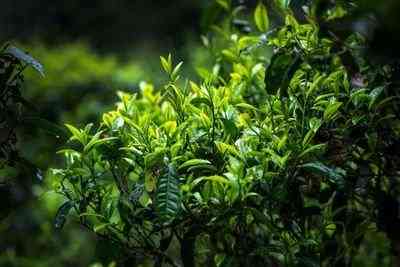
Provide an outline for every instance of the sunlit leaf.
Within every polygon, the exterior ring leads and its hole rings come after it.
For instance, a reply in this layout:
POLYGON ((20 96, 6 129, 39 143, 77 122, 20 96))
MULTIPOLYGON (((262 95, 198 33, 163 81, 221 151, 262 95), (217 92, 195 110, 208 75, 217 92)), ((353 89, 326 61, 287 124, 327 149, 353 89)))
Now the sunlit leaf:
POLYGON ((211 162, 207 160, 201 159, 192 159, 190 160, 189 160, 180 165, 178 169, 182 169, 193 166, 200 165, 211 165, 211 162))
POLYGON ((161 64, 163 68, 166 73, 171 74, 172 68, 172 63, 170 59, 171 58, 169 54, 168 59, 167 59, 162 56, 160 56, 160 58, 161 64))
POLYGON ((254 15, 254 20, 257 27, 260 31, 264 32, 268 31, 269 27, 269 21, 266 7, 265 6, 262 2, 259 2, 255 10, 254 15))
POLYGON ((325 110, 324 115, 324 119, 327 120, 331 119, 342 105, 342 103, 340 102, 335 102, 330 104, 329 104, 327 108, 325 110))

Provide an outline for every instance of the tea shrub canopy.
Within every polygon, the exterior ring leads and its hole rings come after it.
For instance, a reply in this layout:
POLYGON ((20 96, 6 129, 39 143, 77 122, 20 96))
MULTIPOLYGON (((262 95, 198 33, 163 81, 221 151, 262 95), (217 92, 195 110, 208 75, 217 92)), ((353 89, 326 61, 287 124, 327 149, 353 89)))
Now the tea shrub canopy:
POLYGON ((397 205, 399 165, 398 155, 400 127, 395 69, 390 64, 382 65, 372 64, 363 56, 364 38, 355 31, 343 37, 327 26, 331 22, 351 14, 352 10, 346 3, 320 9, 318 5, 306 6, 303 19, 299 18, 286 1, 276 1, 272 11, 260 1, 249 20, 242 20, 242 8, 233 6, 229 1, 215 1, 227 15, 220 24, 212 26, 213 34, 201 38, 214 57, 213 66, 198 67, 199 79, 193 80, 183 78, 180 70, 186 66, 169 55, 161 58, 161 65, 166 77, 165 85, 157 89, 149 82, 142 82, 138 94, 120 90, 115 109, 103 114, 101 124, 97 126, 90 124, 83 128, 66 125, 71 134, 68 146, 59 152, 65 156, 65 168, 53 170, 56 190, 66 198, 55 216, 55 227, 61 229, 70 216, 115 247, 114 257, 121 263, 139 263, 148 258, 157 266, 167 265, 176 266, 350 266, 365 235, 372 231, 383 231, 395 247, 399 239, 398 233, 399 219, 391 207, 397 205), (281 16, 282 24, 273 25, 269 17, 270 13, 281 16), (178 248, 180 257, 171 255, 171 247, 178 248))

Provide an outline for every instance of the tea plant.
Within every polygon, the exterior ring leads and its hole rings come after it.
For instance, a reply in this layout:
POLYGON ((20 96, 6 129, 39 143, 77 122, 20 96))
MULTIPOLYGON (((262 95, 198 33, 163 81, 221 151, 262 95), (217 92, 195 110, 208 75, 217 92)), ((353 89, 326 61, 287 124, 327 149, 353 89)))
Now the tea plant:
POLYGON ((399 158, 394 151, 399 145, 398 99, 393 78, 396 74, 391 65, 371 65, 361 52, 366 40, 359 34, 352 33, 342 39, 331 28, 321 27, 352 13, 352 8, 340 3, 323 8, 316 4, 307 5, 303 14, 306 22, 294 15, 287 1, 275 1, 275 13, 281 15, 283 24, 271 30, 267 7, 260 1, 254 12, 254 23, 247 21, 242 6, 236 7, 229 1, 220 0, 215 3, 226 15, 221 25, 212 27, 214 33, 203 37, 203 42, 210 50, 216 61, 211 69, 198 68, 200 81, 184 80, 181 76, 182 62, 175 64, 171 55, 160 59, 168 80, 163 88, 157 89, 148 83, 140 83, 140 93, 118 92, 119 100, 115 110, 103 114, 101 126, 90 124, 81 129, 66 124, 71 134, 69 146, 59 152, 65 155, 66 168, 54 170, 57 191, 67 199, 55 216, 55 228, 62 228, 70 213, 84 226, 118 247, 118 259, 122 265, 138 261, 145 257, 153 260, 154 266, 204 266, 350 266, 366 231, 385 231, 395 248, 399 240, 395 230, 399 223, 397 216, 398 166, 399 158), (172 258, 170 247, 179 247, 180 259, 172 258), (266 48, 272 55, 268 58, 266 48))

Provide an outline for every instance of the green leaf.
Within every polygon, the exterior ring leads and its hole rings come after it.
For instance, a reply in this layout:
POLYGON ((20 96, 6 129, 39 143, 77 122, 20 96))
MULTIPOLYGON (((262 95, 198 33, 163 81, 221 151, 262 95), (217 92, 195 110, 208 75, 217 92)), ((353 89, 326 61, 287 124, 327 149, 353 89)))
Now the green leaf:
POLYGON ((213 74, 206 68, 200 67, 196 67, 196 72, 201 78, 205 80, 212 79, 213 79, 213 74))
POLYGON ((317 132, 312 129, 310 129, 307 133, 303 139, 302 144, 304 146, 306 146, 312 139, 315 135, 316 133, 317 132))
POLYGON ((222 184, 230 184, 231 182, 225 177, 217 175, 212 175, 214 176, 210 176, 200 177, 196 179, 192 182, 192 186, 196 186, 198 184, 203 181, 210 181, 222 184))
POLYGON ((383 86, 379 87, 378 87, 371 91, 369 95, 370 99, 369 105, 369 109, 373 108, 372 107, 376 102, 376 101, 382 93, 384 91, 385 87, 383 86))
POLYGON ((156 196, 157 210, 160 217, 161 221, 165 222, 169 222, 173 220, 176 216, 180 209, 181 201, 181 196, 179 187, 177 174, 172 164, 168 164, 168 165, 165 169, 163 174, 159 177, 158 182, 156 196))
POLYGON ((150 172, 146 172, 145 177, 145 183, 144 183, 146 191, 148 192, 152 192, 155 189, 156 185, 156 179, 152 173, 150 172))
POLYGON ((228 60, 230 62, 236 62, 237 60, 237 56, 231 51, 227 49, 223 49, 221 53, 223 54, 227 61, 228 60))
POLYGON ((166 73, 171 74, 172 68, 172 62, 171 55, 170 53, 167 60, 165 57, 161 56, 160 57, 161 64, 163 68, 166 73))
POLYGON ((291 153, 291 151, 285 152, 287 153, 283 156, 281 156, 273 150, 271 149, 267 149, 266 151, 268 152, 271 157, 271 159, 275 164, 281 168, 284 168, 288 160, 291 153))
POLYGON ((142 192, 144 193, 140 196, 139 201, 139 203, 144 207, 146 207, 152 203, 152 201, 148 193, 146 192, 142 192))
POLYGON ((235 107, 239 107, 241 108, 255 111, 259 111, 260 110, 255 107, 247 103, 239 103, 235 105, 237 106, 235 107))
POLYGON ((228 0, 216 0, 216 3, 220 5, 221 7, 227 11, 229 11, 230 7, 230 1, 228 0))
POLYGON ((70 140, 78 140, 81 144, 85 145, 85 141, 83 133, 82 134, 81 130, 80 130, 69 124, 65 124, 65 125, 72 134, 70 140))
POLYGON ((332 104, 331 102, 325 110, 324 113, 324 119, 327 120, 332 119, 335 114, 341 106, 343 104, 340 102, 333 102, 332 104))
POLYGON ((309 130, 306 134, 302 142, 303 147, 304 147, 309 144, 321 126, 322 122, 320 119, 314 117, 310 119, 309 124, 310 129, 309 130))
POLYGON ((307 89, 306 96, 307 98, 311 95, 318 91, 321 87, 321 84, 326 77, 324 75, 320 75, 319 72, 313 79, 313 81, 311 85, 308 90, 307 89))
POLYGON ((44 76, 44 69, 41 63, 35 59, 31 56, 24 52, 18 48, 14 46, 9 46, 6 51, 6 53, 10 54, 16 58, 26 63, 31 66, 43 76, 44 76))
POLYGON ((212 106, 212 104, 208 98, 204 97, 196 97, 192 99, 191 102, 192 105, 197 106, 201 104, 204 104, 210 107, 212 106))
POLYGON ((99 232, 108 226, 112 224, 109 223, 104 223, 100 224, 94 227, 93 231, 97 233, 98 232, 99 232))
POLYGON ((181 169, 193 166, 200 165, 211 165, 211 162, 207 160, 201 159, 192 159, 190 160, 189 160, 180 165, 178 169, 181 169))
POLYGON ((261 73, 262 69, 263 70, 265 71, 264 64, 260 63, 256 64, 256 65, 252 67, 251 72, 251 78, 255 78, 257 74, 261 73))
POLYGON ((279 3, 278 4, 280 7, 285 9, 289 8, 289 6, 291 2, 291 0, 275 0, 279 3))
POLYGON ((269 28, 269 21, 266 7, 265 6, 262 2, 259 2, 256 8, 254 13, 254 17, 255 23, 258 29, 263 32, 267 32, 269 28))
POLYGON ((235 123, 235 119, 234 118, 228 119, 223 118, 220 120, 222 120, 224 127, 224 135, 228 137, 227 138, 235 139, 236 138, 240 135, 240 131, 236 125, 235 123))
POLYGON ((237 157, 237 158, 241 159, 241 156, 239 152, 235 146, 233 145, 228 144, 218 141, 215 142, 215 143, 219 151, 223 154, 228 153, 232 155, 237 157))
POLYGON ((325 231, 329 237, 332 237, 336 230, 336 225, 333 223, 326 225, 325 230, 325 231))
POLYGON ((316 144, 318 145, 314 145, 304 150, 299 156, 299 158, 301 158, 309 154, 320 152, 325 150, 326 146, 326 144, 316 144))
POLYGON ((181 68, 183 64, 183 62, 181 62, 177 64, 172 72, 171 77, 172 80, 176 80, 179 76, 178 75, 181 68))
POLYGON ((89 142, 84 148, 84 152, 88 152, 95 147, 110 141, 118 139, 117 137, 109 137, 101 139, 99 139, 99 137, 102 132, 98 132, 89 142))
POLYGON ((313 173, 327 177, 330 181, 338 185, 340 188, 344 186, 344 171, 338 168, 335 169, 331 168, 320 162, 313 162, 311 163, 307 163, 300 166, 302 168, 313 173))
POLYGON ((62 229, 66 221, 66 217, 67 217, 74 203, 72 201, 68 201, 64 203, 63 203, 58 210, 54 220, 54 227, 57 229, 62 229))

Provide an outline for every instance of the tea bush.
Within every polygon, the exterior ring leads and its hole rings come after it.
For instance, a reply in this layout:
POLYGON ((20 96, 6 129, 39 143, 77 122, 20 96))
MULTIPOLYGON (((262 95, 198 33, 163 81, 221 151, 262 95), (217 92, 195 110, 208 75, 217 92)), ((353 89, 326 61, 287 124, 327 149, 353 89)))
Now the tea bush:
POLYGON ((216 60, 210 68, 198 68, 199 80, 188 80, 181 77, 182 62, 175 63, 171 55, 161 58, 161 64, 167 78, 164 86, 158 89, 149 83, 141 83, 139 93, 120 92, 116 109, 103 114, 101 125, 90 124, 81 129, 66 124, 71 134, 69 145, 59 152, 65 156, 65 168, 53 170, 55 189, 67 199, 55 216, 55 227, 61 229, 70 215, 109 244, 108 251, 119 264, 138 264, 145 259, 152 261, 155 266, 205 266, 350 266, 366 234, 377 231, 385 233, 396 255, 400 238, 397 233, 399 158, 395 151, 399 148, 400 121, 398 116, 397 69, 391 64, 373 64, 362 54, 367 43, 362 34, 351 32, 344 36, 329 25, 353 13, 352 3, 339 2, 334 5, 308 4, 301 11, 288 1, 275 1, 270 10, 260 1, 254 11, 254 23, 248 20, 242 6, 235 6, 228 0, 218 0, 215 5, 226 14, 224 19, 212 27, 213 33, 201 38, 216 60), (273 29, 268 13, 282 18, 273 29))

